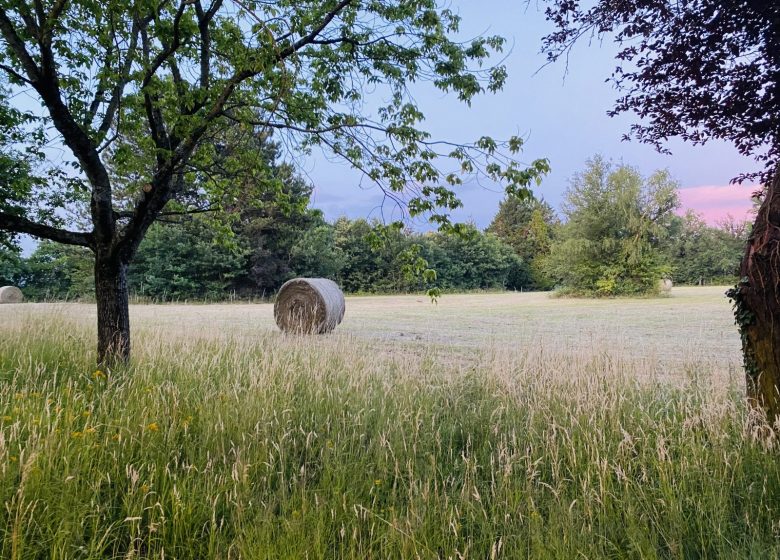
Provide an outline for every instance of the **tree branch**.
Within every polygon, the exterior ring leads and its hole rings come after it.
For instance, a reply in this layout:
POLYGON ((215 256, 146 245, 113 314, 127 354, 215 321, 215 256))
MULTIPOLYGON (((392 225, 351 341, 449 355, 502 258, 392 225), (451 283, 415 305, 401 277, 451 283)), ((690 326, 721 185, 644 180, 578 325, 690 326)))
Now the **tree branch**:
MULTIPOLYGON (((134 62, 138 44, 138 39, 141 29, 145 29, 153 17, 149 16, 143 20, 133 19, 130 41, 125 60, 120 70, 118 79, 109 99, 108 104, 98 131, 101 136, 107 134, 111 127, 119 107, 121 98, 129 79, 131 69, 134 62)), ((99 104, 105 101, 104 96, 105 92, 101 89, 96 96, 93 106, 90 110, 90 117, 94 120, 99 104)))
MULTIPOLYGON (((144 106, 152 138, 157 148, 157 160, 158 166, 164 165, 165 161, 161 150, 170 150, 170 141, 163 121, 163 117, 161 112, 155 104, 155 100, 148 91, 144 90, 144 106)), ((150 49, 150 44, 148 36, 145 29, 141 29, 142 46, 145 65, 149 63, 150 49)))
POLYGON ((4 64, 0 64, 0 69, 7 73, 9 76, 23 83, 30 85, 32 85, 32 83, 29 79, 15 71, 14 69, 4 64))
MULTIPOLYGON (((57 66, 51 47, 52 36, 49 30, 42 30, 38 37, 41 59, 41 68, 37 66, 28 52, 4 10, 0 10, 0 32, 25 69, 32 85, 43 101, 55 127, 62 135, 64 141, 79 161, 92 187, 91 209, 95 233, 98 237, 107 240, 113 236, 114 221, 111 211, 111 187, 108 174, 90 137, 76 121, 61 96, 57 71, 57 66)), ((41 2, 36 2, 36 11, 42 12, 41 2)))
MULTIPOLYGON (((143 193, 136 206, 132 216, 123 233, 119 244, 121 252, 133 254, 143 234, 178 189, 183 179, 181 164, 189 158, 211 122, 221 116, 225 105, 235 90, 242 82, 263 72, 267 67, 237 70, 227 81, 200 125, 175 146, 169 158, 163 162, 162 156, 158 154, 158 165, 150 192, 143 193), (175 177, 175 185, 171 184, 175 177)), ((307 35, 277 53, 273 63, 279 63, 313 41, 332 20, 355 0, 341 0, 307 35)), ((152 63, 148 65, 141 87, 145 88, 158 68, 173 54, 180 44, 179 25, 187 1, 182 1, 174 19, 174 36, 170 45, 157 55, 152 63)), ((162 140, 161 115, 149 95, 145 93, 146 110, 156 143, 162 140)), ((148 60, 149 50, 148 39, 143 35, 144 55, 148 60)), ((171 151, 170 139, 165 133, 166 146, 162 146, 171 151)), ((219 6, 216 0, 210 11, 219 6)))
POLYGON ((91 233, 69 231, 38 223, 16 215, 0 212, 0 230, 18 233, 28 234, 36 237, 46 239, 65 244, 88 247, 92 247, 93 243, 93 238, 91 233))
MULTIPOLYGON (((189 156, 210 122, 222 115, 225 104, 237 87, 244 81, 261 73, 265 68, 258 69, 246 69, 235 72, 225 85, 208 113, 204 118, 204 123, 193 131, 187 138, 178 145, 170 162, 171 168, 179 162, 189 156)), ((278 52, 275 58, 276 63, 282 62, 287 58, 316 39, 319 34, 335 17, 355 0, 341 0, 308 34, 289 46, 278 52)))
POLYGON ((20 16, 25 24, 26 30, 32 37, 37 37, 39 33, 39 29, 34 17, 27 10, 27 6, 23 3, 19 3, 18 8, 20 16))
POLYGON ((301 38, 291 45, 280 51, 277 57, 278 61, 282 61, 305 46, 312 43, 316 38, 339 13, 355 0, 342 0, 332 11, 328 13, 318 25, 307 35, 301 38))
MULTIPOLYGON (((156 215, 159 217, 178 216, 185 216, 218 211, 217 208, 207 207, 209 208, 199 208, 183 211, 178 211, 160 212, 156 215)), ((116 211, 115 216, 120 219, 123 218, 131 218, 135 215, 135 211, 116 211)))
POLYGON ((4 10, 0 10, 0 33, 6 41, 13 52, 19 60, 31 83, 37 82, 40 78, 40 70, 26 49, 23 41, 17 33, 12 22, 4 10))
POLYGON ((196 0, 194 3, 198 20, 198 26, 201 39, 200 52, 200 87, 204 90, 208 89, 210 81, 210 64, 211 40, 209 25, 215 14, 223 2, 223 0, 215 0, 207 12, 204 11, 200 0, 196 0))
POLYGON ((47 17, 47 22, 46 20, 47 27, 59 18, 66 5, 68 0, 56 0, 56 1, 50 12, 47 17))
POLYGON ((147 87, 156 72, 175 51, 179 48, 181 39, 180 32, 180 23, 185 9, 188 3, 186 0, 182 1, 174 17, 173 26, 173 38, 170 45, 161 51, 150 64, 145 73, 141 85, 142 89, 147 87))

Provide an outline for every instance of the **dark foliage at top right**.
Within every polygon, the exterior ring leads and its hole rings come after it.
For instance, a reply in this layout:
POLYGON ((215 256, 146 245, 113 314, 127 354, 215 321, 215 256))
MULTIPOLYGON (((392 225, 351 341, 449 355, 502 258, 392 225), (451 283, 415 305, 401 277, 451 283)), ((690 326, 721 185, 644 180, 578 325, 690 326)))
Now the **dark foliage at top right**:
POLYGON ((760 170, 745 170, 736 180, 741 182, 746 179, 768 182, 780 157, 780 2, 767 0, 599 0, 590 8, 579 0, 550 0, 545 14, 557 29, 543 40, 543 50, 551 61, 565 57, 576 41, 612 33, 620 47, 615 70, 610 79, 622 94, 610 115, 632 112, 640 118, 628 134, 667 153, 665 142, 674 136, 698 145, 716 139, 732 142, 742 155, 751 156, 764 165, 760 170))

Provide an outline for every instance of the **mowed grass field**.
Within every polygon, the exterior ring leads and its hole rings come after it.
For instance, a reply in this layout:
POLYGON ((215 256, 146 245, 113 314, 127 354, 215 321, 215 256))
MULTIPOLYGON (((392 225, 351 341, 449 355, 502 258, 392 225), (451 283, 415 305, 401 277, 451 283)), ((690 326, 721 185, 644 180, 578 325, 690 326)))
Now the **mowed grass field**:
POLYGON ((671 297, 633 300, 554 299, 545 294, 446 295, 436 306, 423 296, 348 298, 346 319, 332 336, 288 337, 275 330, 271 304, 132 306, 133 360, 127 368, 97 372, 94 366, 94 307, 77 304, 0 305, 0 557, 15 558, 780 558, 780 467, 775 440, 765 436, 744 404, 738 334, 721 288, 675 288, 671 297))
MULTIPOLYGON (((382 352, 416 347, 470 357, 485 351, 532 352, 536 349, 566 353, 613 351, 627 358, 643 359, 676 366, 686 363, 707 363, 719 371, 741 363, 739 339, 724 287, 678 287, 671 296, 652 299, 610 299, 594 300, 550 297, 548 293, 513 293, 446 295, 435 304, 425 296, 380 296, 348 297, 345 319, 335 332, 322 341, 333 346, 343 342, 367 343, 382 352)), ((261 336, 281 337, 273 320, 273 304, 171 304, 130 306, 134 333, 176 338, 240 338, 251 344, 261 336)), ((61 317, 88 328, 95 328, 95 309, 93 304, 26 304, 2 307, 2 326, 23 324, 37 317, 61 317)))

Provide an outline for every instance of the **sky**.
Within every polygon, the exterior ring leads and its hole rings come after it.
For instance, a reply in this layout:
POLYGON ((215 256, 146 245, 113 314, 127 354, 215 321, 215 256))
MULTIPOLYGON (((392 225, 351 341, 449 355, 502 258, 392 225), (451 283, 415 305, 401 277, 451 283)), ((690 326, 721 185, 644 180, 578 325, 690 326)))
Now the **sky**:
MULTIPOLYGON (((460 38, 467 39, 484 34, 504 36, 507 40, 503 63, 507 66, 509 77, 502 92, 477 96, 469 107, 429 85, 413 86, 414 96, 426 118, 424 125, 434 139, 469 143, 484 135, 503 140, 517 134, 525 139, 524 150, 519 159, 527 164, 537 158, 549 158, 552 170, 534 193, 558 209, 570 178, 583 169, 588 159, 598 154, 616 163, 630 164, 646 176, 658 169, 668 169, 680 186, 681 213, 691 208, 714 226, 729 214, 737 219, 748 218, 755 185, 730 185, 730 180, 742 172, 756 170, 756 165, 725 142, 698 146, 672 141, 667 145, 673 155, 664 155, 641 143, 621 141, 635 119, 632 115, 606 116, 619 94, 607 81, 614 67, 615 46, 609 41, 581 41, 569 56, 568 63, 546 64, 546 57, 539 53, 541 40, 551 29, 537 4, 520 0, 451 0, 450 8, 462 17, 460 38)), ((364 180, 358 172, 321 154, 314 154, 307 159, 295 158, 302 172, 315 187, 311 205, 324 211, 326 219, 333 220, 341 216, 394 220, 402 217, 392 204, 384 203, 381 191, 364 180)), ((472 222, 483 229, 489 225, 504 195, 500 186, 465 184, 457 191, 465 206, 453 213, 453 219, 472 222)), ((417 230, 432 229, 431 225, 420 220, 409 224, 417 230)), ((23 239, 23 247, 28 254, 36 246, 31 239, 23 239)))
MULTIPOLYGON (((615 47, 609 41, 578 44, 566 63, 546 64, 546 57, 538 52, 542 38, 551 28, 537 4, 514 0, 452 0, 451 9, 462 16, 461 34, 464 38, 484 34, 498 34, 508 39, 508 51, 505 62, 510 76, 503 91, 478 97, 470 108, 431 87, 415 87, 415 98, 426 117, 425 127, 437 139, 468 142, 487 134, 498 139, 518 135, 527 139, 519 159, 527 163, 541 157, 549 158, 552 171, 534 193, 558 208, 571 175, 582 170, 587 160, 598 153, 613 162, 632 165, 645 175, 665 167, 680 184, 680 197, 685 209, 693 209, 713 225, 728 214, 740 219, 745 217, 752 206, 750 197, 756 186, 728 184, 740 172, 757 168, 752 161, 739 155, 733 147, 725 143, 696 146, 674 141, 667 144, 673 155, 661 155, 650 146, 621 140, 633 122, 633 115, 606 116, 618 94, 606 80, 613 70, 615 47)), ((369 188, 356 171, 315 154, 303 167, 315 187, 313 205, 322 209, 329 220, 344 215, 354 218, 397 218, 392 205, 383 203, 382 193, 376 188, 369 188)), ((466 185, 458 191, 465 206, 452 216, 462 221, 472 221, 482 228, 489 225, 503 197, 500 187, 466 185)))

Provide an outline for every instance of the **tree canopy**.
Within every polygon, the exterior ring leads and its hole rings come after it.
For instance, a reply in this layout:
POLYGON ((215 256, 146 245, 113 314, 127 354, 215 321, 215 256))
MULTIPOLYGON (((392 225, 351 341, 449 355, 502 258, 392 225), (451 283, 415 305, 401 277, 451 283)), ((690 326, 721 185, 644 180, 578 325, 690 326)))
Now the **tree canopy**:
POLYGON ((557 29, 544 39, 543 47, 552 61, 564 55, 583 36, 601 36, 612 33, 621 47, 611 79, 622 93, 611 114, 631 112, 641 119, 630 128, 634 136, 667 152, 666 141, 675 136, 699 145, 715 139, 731 141, 742 154, 753 157, 764 164, 763 170, 745 172, 741 178, 759 178, 766 182, 780 159, 780 50, 780 3, 762 0, 688 0, 681 2, 662 0, 599 0, 593 3, 576 0, 550 0, 545 14, 557 29))
POLYGON ((659 246, 673 216, 672 212, 679 204, 676 191, 677 185, 666 171, 658 171, 644 179, 636 170, 626 165, 614 166, 599 156, 589 161, 584 172, 574 176, 566 192, 563 210, 566 220, 559 233, 557 243, 553 246, 548 265, 550 274, 561 287, 578 294, 607 296, 640 294, 653 292, 662 276, 670 271, 661 254, 659 246))
POLYGON ((662 241, 662 250, 667 257, 671 268, 671 277, 675 283, 698 285, 714 283, 733 284, 738 277, 737 273, 748 235, 749 229, 746 222, 739 222, 731 218, 724 219, 715 227, 708 225, 702 217, 690 210, 683 216, 673 216, 668 227, 667 233, 662 241))
POLYGON ((487 229, 513 248, 515 252, 529 268, 530 285, 537 289, 549 289, 552 285, 545 269, 547 256, 549 255, 555 230, 559 224, 559 220, 553 208, 546 202, 533 197, 521 198, 510 196, 500 203, 498 212, 487 229))

